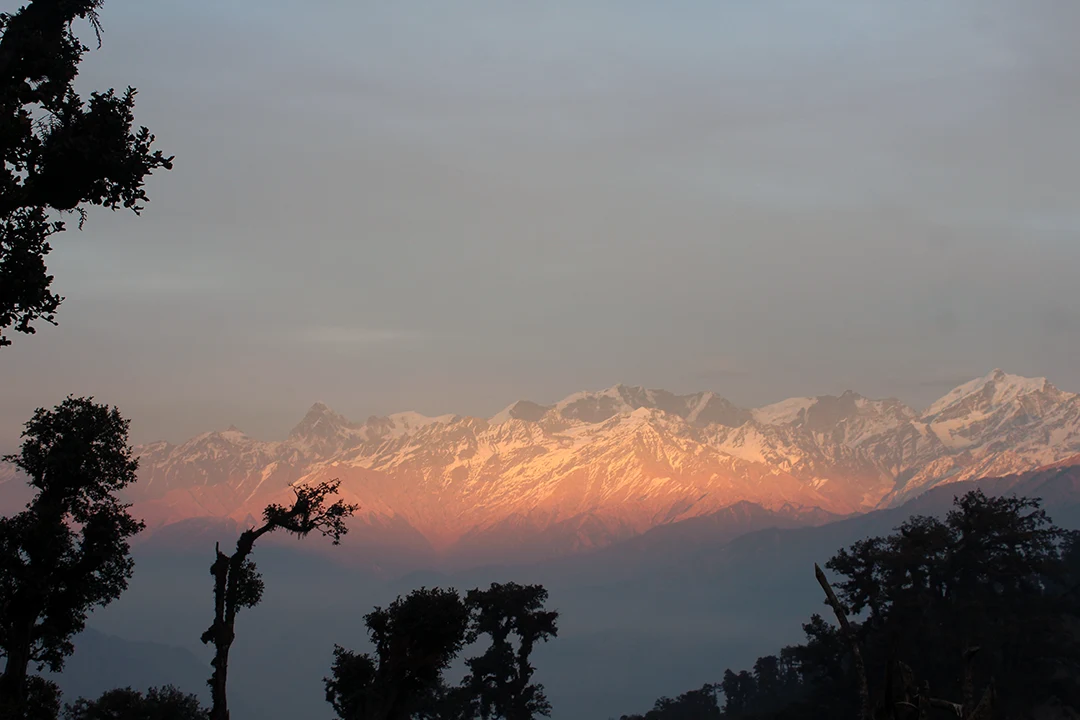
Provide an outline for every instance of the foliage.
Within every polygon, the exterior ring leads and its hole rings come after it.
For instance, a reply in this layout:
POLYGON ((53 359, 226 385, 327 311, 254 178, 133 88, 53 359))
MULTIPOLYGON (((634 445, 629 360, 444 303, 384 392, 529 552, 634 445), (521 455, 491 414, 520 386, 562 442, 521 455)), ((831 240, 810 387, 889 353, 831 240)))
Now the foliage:
POLYGON ((964 694, 964 659, 969 649, 980 648, 973 666, 973 683, 982 688, 997 679, 1004 708, 1015 711, 1034 706, 1051 692, 1044 679, 1062 662, 1069 663, 1080 656, 1061 642, 1067 608, 1056 588, 1064 583, 1061 550, 1063 531, 1053 526, 1037 500, 1011 497, 989 497, 975 490, 957 500, 944 521, 920 516, 902 524, 894 535, 875 542, 861 542, 837 554, 826 566, 845 579, 838 584, 841 598, 853 612, 868 611, 860 635, 874 669, 869 674, 883 675, 889 662, 898 659, 915 669, 941 696, 960 697, 964 694))
MULTIPOLYGON (((851 622, 852 634, 863 653, 874 718, 913 718, 935 708, 967 718, 997 713, 1002 717, 1030 717, 1038 707, 1056 706, 1080 710, 1080 648, 1077 644, 1077 592, 1080 588, 1080 535, 1054 527, 1036 499, 987 496, 977 490, 957 498, 945 519, 913 516, 889 536, 865 539, 839 552, 825 565, 838 575, 839 614, 862 613, 861 622, 851 622)), ((725 697, 724 717, 793 718, 859 717, 858 674, 852 651, 841 631, 816 614, 803 627, 807 641, 756 661, 752 672, 725 671, 720 687, 725 697)), ((667 702, 643 717, 656 720, 679 717, 680 703, 667 702)))
POLYGON ((210 716, 214 720, 228 720, 227 697, 227 675, 229 651, 235 638, 235 619, 240 609, 254 607, 262 598, 265 583, 250 556, 258 539, 279 529, 302 538, 315 531, 331 539, 336 546, 347 532, 346 520, 358 507, 340 500, 327 504, 328 498, 337 493, 340 483, 335 480, 311 485, 293 487, 294 501, 288 506, 273 503, 264 510, 264 525, 244 531, 237 541, 236 549, 232 555, 222 553, 219 545, 210 572, 214 579, 214 621, 201 637, 203 644, 214 644, 215 654, 211 664, 214 670, 208 682, 212 692, 212 705, 210 716))
POLYGON ((718 685, 706 684, 702 688, 686 692, 675 698, 661 697, 655 703, 653 709, 642 715, 623 715, 619 720, 718 720, 723 717, 723 713, 718 703, 718 685))
POLYGON ((543 610, 548 594, 541 585, 523 586, 516 583, 493 584, 486 590, 471 590, 466 601, 474 616, 471 640, 482 633, 491 637, 491 645, 484 654, 466 661, 470 672, 463 682, 475 696, 481 718, 500 717, 510 720, 530 720, 538 715, 549 716, 551 708, 542 686, 531 682, 535 669, 530 662, 530 655, 538 641, 546 642, 549 638, 557 635, 557 612, 543 610), (517 648, 512 644, 511 634, 517 637, 517 648))
POLYGON ((411 717, 421 706, 434 704, 433 693, 441 685, 442 673, 464 646, 469 623, 469 612, 461 597, 454 589, 422 588, 397 599, 386 608, 378 607, 364 617, 374 649, 374 655, 357 655, 341 647, 335 646, 332 677, 325 680, 327 700, 343 720, 375 719, 396 720, 411 717))
POLYGON ((127 541, 144 527, 114 495, 135 480, 137 462, 127 441, 128 423, 116 409, 93 403, 92 398, 69 398, 52 410, 39 409, 25 427, 20 454, 2 458, 21 470, 37 493, 23 512, 0 520, 0 648, 7 662, 0 684, 0 702, 10 707, 22 707, 27 697, 27 666, 32 662, 55 671, 62 670, 65 657, 73 653, 72 637, 84 628, 88 611, 118 598, 134 571, 127 541))
POLYGON ((63 712, 63 720, 206 720, 208 714, 195 695, 184 693, 171 685, 160 688, 150 688, 146 694, 126 688, 107 691, 96 700, 79 699, 73 704, 66 705, 63 712))
POLYGON ((135 90, 92 92, 86 101, 73 90, 79 65, 88 49, 73 31, 76 20, 89 21, 100 41, 101 26, 98 12, 104 0, 34 0, 13 13, 0 13, 0 250, 0 347, 12 343, 4 330, 33 334, 37 320, 55 324, 55 313, 63 299, 52 291, 53 277, 48 274, 45 259, 51 250, 49 238, 66 227, 55 215, 76 212, 81 226, 88 207, 125 208, 139 213, 148 199, 144 188, 145 178, 158 168, 171 169, 173 158, 151 148, 155 139, 145 127, 133 130, 135 90))
POLYGON ((26 686, 26 699, 22 717, 22 720, 56 720, 59 714, 61 705, 61 693, 59 687, 54 683, 40 676, 35 675, 27 677, 26 686))
POLYGON ((325 678, 326 698, 341 720, 402 720, 409 717, 433 720, 470 720, 474 718, 531 718, 551 712, 541 685, 531 683, 534 670, 529 659, 536 643, 556 635, 557 612, 543 609, 548 596, 544 587, 508 583, 470 591, 463 600, 455 589, 419 589, 365 616, 375 654, 357 654, 335 645, 331 677, 325 678), (459 686, 447 686, 442 673, 466 645, 486 635, 492 642, 484 654, 465 660, 470 672, 459 686), (516 649, 510 636, 516 636, 516 649))

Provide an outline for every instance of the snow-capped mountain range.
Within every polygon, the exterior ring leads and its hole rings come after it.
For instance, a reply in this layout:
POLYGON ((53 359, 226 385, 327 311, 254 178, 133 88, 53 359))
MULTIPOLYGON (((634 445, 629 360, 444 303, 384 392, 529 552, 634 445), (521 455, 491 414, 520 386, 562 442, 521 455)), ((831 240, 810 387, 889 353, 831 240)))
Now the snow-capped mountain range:
POLYGON ((1025 471, 1080 454, 1080 395, 1059 390, 1042 378, 1022 378, 997 370, 953 390, 921 413, 894 399, 872 400, 853 393, 792 399, 757 409, 743 409, 710 392, 685 395, 620 385, 602 391, 577 393, 551 406, 519 400, 491 418, 401 413, 355 423, 317 402, 283 442, 261 442, 234 428, 203 434, 179 445, 160 442, 138 447, 141 479, 129 496, 151 530, 193 518, 227 518, 253 523, 267 503, 288 498, 291 484, 339 478, 343 497, 362 506, 355 523, 420 536, 435 549, 470 546, 547 544, 560 553, 609 544, 661 525, 710 514, 738 503, 752 503, 774 513, 811 522, 897 504, 943 483, 1025 471))

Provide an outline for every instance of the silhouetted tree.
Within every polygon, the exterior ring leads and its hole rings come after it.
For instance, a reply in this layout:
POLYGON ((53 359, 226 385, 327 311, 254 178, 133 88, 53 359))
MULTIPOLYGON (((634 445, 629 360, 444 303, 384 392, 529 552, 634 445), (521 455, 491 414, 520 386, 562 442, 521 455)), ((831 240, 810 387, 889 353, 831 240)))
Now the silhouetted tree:
POLYGON ((359 720, 373 717, 376 709, 376 687, 377 663, 369 654, 358 655, 335 644, 333 655, 334 659, 331 668, 332 678, 324 678, 327 700, 333 707, 338 717, 344 720, 359 720))
MULTIPOLYGON (((27 678, 26 700, 22 720, 56 720, 59 714, 61 705, 61 693, 59 687, 54 683, 40 676, 31 676, 27 678)), ((19 718, 17 712, 11 717, 19 718)), ((7 715, 0 714, 6 720, 7 715)))
POLYGON ((1065 534, 1050 521, 1038 500, 1006 496, 988 497, 978 489, 958 498, 945 519, 913 517, 887 538, 858 543, 836 555, 826 566, 842 576, 839 595, 852 612, 868 612, 858 634, 872 657, 871 677, 882 676, 895 661, 902 661, 939 694, 971 707, 976 703, 973 686, 988 687, 992 678, 1001 683, 1001 699, 1013 711, 1032 707, 1047 698, 1048 682, 1057 669, 1080 660, 1074 644, 1067 641, 1070 608, 1060 589, 1069 583, 1062 553, 1065 534))
POLYGON ((667 698, 662 698, 657 701, 652 711, 646 714, 647 720, 717 720, 721 717, 722 713, 717 701, 718 685, 706 684, 702 688, 686 692, 673 699, 667 698))
POLYGON ((478 703, 472 690, 466 685, 448 685, 441 677, 436 686, 429 692, 423 694, 411 713, 412 720, 475 720, 478 713, 478 703))
MULTIPOLYGON (((932 712, 962 720, 1029 717, 1055 707, 1059 717, 1075 717, 1080 701, 1080 533, 1067 533, 1052 525, 1037 499, 988 496, 977 490, 955 498, 953 509, 942 519, 914 516, 889 536, 865 539, 836 554, 826 565, 839 575, 835 591, 820 567, 814 569, 839 625, 832 625, 816 614, 804 627, 806 642, 783 649, 778 658, 763 656, 754 664, 754 674, 727 670, 720 685, 725 695, 724 716, 803 720, 814 718, 864 718, 875 720, 927 720, 932 712)), ((644 720, 660 718, 655 707, 644 720)))
POLYGON ((442 700, 442 673, 465 644, 469 625, 469 611, 459 594, 454 589, 422 588, 397 599, 386 608, 377 607, 364 618, 374 647, 374 656, 366 654, 359 655, 335 645, 331 677, 325 678, 326 698, 341 720, 405 720, 421 710, 433 715, 442 700))
POLYGON ((264 510, 263 525, 247 530, 240 535, 233 555, 225 555, 217 545, 215 561, 210 569, 214 582, 214 622, 201 636, 203 644, 214 644, 215 654, 211 663, 214 670, 208 683, 211 687, 212 705, 210 716, 212 720, 229 720, 226 695, 229 651, 235 638, 235 618, 240 609, 254 607, 261 599, 264 587, 262 578, 250 556, 258 538, 280 529, 302 538, 315 531, 331 538, 336 546, 347 531, 345 521, 358 507, 339 500, 330 505, 326 504, 327 498, 336 493, 340 483, 335 480, 312 485, 294 486, 295 499, 289 507, 272 503, 264 510))
POLYGON ((548 594, 541 585, 529 586, 507 583, 470 591, 463 600, 455 590, 420 589, 394 601, 387 609, 377 608, 365 618, 375 650, 374 655, 354 653, 335 645, 331 677, 325 678, 326 698, 342 720, 471 720, 478 718, 530 719, 551 712, 542 685, 532 683, 531 654, 536 644, 556 635, 557 612, 544 609, 548 594), (482 655, 465 660, 470 672, 458 687, 445 684, 443 672, 466 644, 473 643, 486 634, 492 642, 482 655))
POLYGON ((761 694, 775 695, 781 690, 780 664, 779 659, 775 654, 758 658, 753 667, 753 675, 755 680, 757 692, 761 694))
POLYGON ((196 695, 184 693, 171 685, 160 688, 150 688, 146 694, 127 688, 107 691, 95 700, 79 699, 75 703, 66 705, 63 712, 63 720, 206 720, 209 714, 201 705, 196 695))
POLYGON ((473 627, 469 640, 474 641, 481 635, 487 635, 492 639, 488 650, 480 656, 466 660, 470 672, 463 682, 471 691, 482 719, 503 718, 507 720, 531 720, 538 715, 548 716, 551 710, 542 685, 531 682, 535 669, 531 664, 530 657, 535 645, 557 635, 557 612, 543 609, 549 593, 540 585, 523 586, 516 583, 493 584, 486 590, 471 590, 465 601, 473 614, 473 627))
POLYGON ((857 701, 858 693, 847 644, 838 629, 816 613, 802 627, 806 640, 804 644, 786 647, 780 654, 787 658, 798 677, 798 685, 793 687, 789 695, 792 701, 798 700, 803 702, 809 711, 822 716, 845 717, 855 717, 858 711, 857 701))
POLYGON ((20 454, 2 458, 21 470, 36 493, 25 511, 0 520, 0 647, 7 662, 0 683, 0 717, 18 717, 26 709, 28 665, 32 662, 55 671, 62 670, 65 657, 73 653, 72 637, 83 629, 88 611, 118 598, 134 571, 127 541, 144 527, 114 495, 135 480, 137 462, 128 443, 128 423, 116 409, 94 403, 91 398, 69 398, 52 410, 38 409, 25 427, 20 454))
POLYGON ((653 709, 643 715, 622 715, 619 720, 719 720, 724 715, 718 703, 717 695, 720 685, 706 684, 702 688, 686 692, 675 698, 661 697, 655 703, 653 709))
POLYGON ((735 674, 731 669, 725 671, 720 687, 725 697, 724 713, 732 716, 744 713, 751 705, 755 698, 757 690, 754 676, 745 670, 735 674))
POLYGON ((101 25, 98 13, 104 0, 34 0, 13 13, 0 13, 0 268, 0 347, 12 342, 3 332, 12 326, 16 332, 33 333, 35 321, 55 322, 55 312, 63 298, 51 291, 53 277, 48 275, 44 257, 51 251, 49 237, 65 229, 65 224, 51 215, 76 211, 82 224, 87 206, 131 209, 138 214, 147 200, 143 180, 157 168, 172 169, 172 158, 150 149, 155 139, 145 127, 132 131, 135 91, 91 93, 87 103, 73 90, 79 64, 88 50, 71 27, 76 20, 88 20, 100 40, 101 25))

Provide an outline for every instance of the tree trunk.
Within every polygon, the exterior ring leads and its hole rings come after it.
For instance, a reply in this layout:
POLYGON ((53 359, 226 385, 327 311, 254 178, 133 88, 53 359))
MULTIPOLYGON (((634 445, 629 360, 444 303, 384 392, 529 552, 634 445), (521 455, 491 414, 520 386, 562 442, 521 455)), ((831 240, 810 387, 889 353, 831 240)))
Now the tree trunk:
MULTIPOLYGON (((49 589, 53 582, 52 573, 57 559, 53 553, 30 552, 28 561, 29 578, 27 584, 19 591, 5 610, 13 619, 10 623, 5 669, 0 678, 0 719, 11 717, 19 718, 26 712, 28 667, 32 659, 32 651, 35 629, 44 607, 49 589)), ((28 547, 49 547, 44 543, 38 543, 35 533, 45 531, 63 523, 63 506, 49 490, 43 490, 34 500, 31 509, 38 517, 37 525, 31 530, 28 547)))
POLYGON ((964 650, 963 698, 962 703, 964 716, 969 717, 974 711, 976 705, 974 683, 974 658, 981 648, 977 647, 970 647, 964 650))
POLYGON ((827 601, 832 608, 852 652, 858 683, 860 702, 860 719, 865 720, 871 720, 871 710, 866 672, 860 647, 849 622, 845 611, 820 567, 815 562, 815 574, 818 581, 825 592, 827 601))
POLYGON ((212 704, 209 720, 229 720, 227 701, 227 679, 229 651, 235 638, 234 627, 240 599, 241 567, 253 549, 256 540, 271 529, 272 525, 268 524, 258 529, 246 530, 237 541, 237 549, 230 557, 220 551, 220 546, 216 545, 216 559, 211 568, 211 573, 214 578, 215 618, 212 626, 202 637, 203 642, 214 643, 215 655, 211 663, 214 670, 209 681, 212 704))
POLYGON ((0 717, 20 717, 24 710, 26 699, 26 692, 27 670, 30 660, 30 642, 21 638, 7 649, 6 664, 4 671, 0 679, 0 717))
POLYGON ((229 650, 231 646, 231 629, 226 624, 225 619, 226 595, 230 562, 230 558, 219 551, 220 547, 216 545, 216 559, 210 570, 215 580, 214 592, 215 604, 215 619, 211 627, 203 636, 203 643, 212 642, 215 648, 215 655, 211 663, 214 670, 208 683, 211 689, 212 708, 210 714, 210 720, 229 720, 227 704, 227 667, 229 650))
POLYGON ((248 529, 239 535, 233 555, 226 555, 220 551, 220 544, 216 545, 216 558, 209 571, 214 579, 214 622, 200 637, 204 644, 212 643, 215 647, 215 655, 212 662, 213 672, 208 683, 211 689, 212 704, 209 720, 228 720, 227 689, 228 656, 235 637, 234 630, 236 615, 241 606, 253 607, 261 593, 261 586, 245 586, 246 582, 261 582, 253 565, 245 569, 245 563, 259 537, 278 528, 283 528, 301 537, 315 530, 332 537, 335 545, 346 530, 343 519, 357 508, 339 501, 328 508, 323 505, 324 498, 338 488, 337 480, 302 489, 293 488, 297 499, 290 511, 275 504, 268 506, 264 516, 266 521, 261 527, 248 529))
MULTIPOLYGON (((36 616, 27 619, 24 613, 21 620, 11 623, 12 634, 6 649, 6 662, 4 671, 0 679, 0 717, 19 717, 25 708, 28 667, 31 660, 32 635, 36 621, 36 616)), ((20 614, 17 609, 14 613, 18 618, 20 614)))
POLYGON ((210 714, 210 720, 229 720, 229 713, 227 705, 227 669, 229 650, 232 643, 223 643, 221 647, 216 650, 214 659, 210 663, 215 668, 210 681, 212 700, 212 706, 210 714))

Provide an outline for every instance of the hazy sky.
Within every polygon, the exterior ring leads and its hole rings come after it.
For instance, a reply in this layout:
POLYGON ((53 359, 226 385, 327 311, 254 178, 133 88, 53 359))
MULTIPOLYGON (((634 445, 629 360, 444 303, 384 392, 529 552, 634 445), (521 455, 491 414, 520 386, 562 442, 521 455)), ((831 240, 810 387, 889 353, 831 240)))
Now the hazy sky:
POLYGON ((176 170, 153 177, 145 215, 93 212, 86 230, 58 236, 50 265, 62 295, 59 323, 0 351, 0 449, 10 449, 32 409, 76 392, 118 405, 133 421, 133 440, 178 439, 231 423, 264 438, 281 437, 317 399, 356 419, 399 410, 491 414, 518 397, 544 401, 621 382, 686 391, 711 389, 747 405, 850 388, 923 406, 952 386, 999 366, 1080 391, 1080 4, 1073 0, 554 0, 542 3, 319 0, 246 3, 107 0, 104 45, 85 62, 83 89, 137 86, 137 117, 176 158, 176 170))

